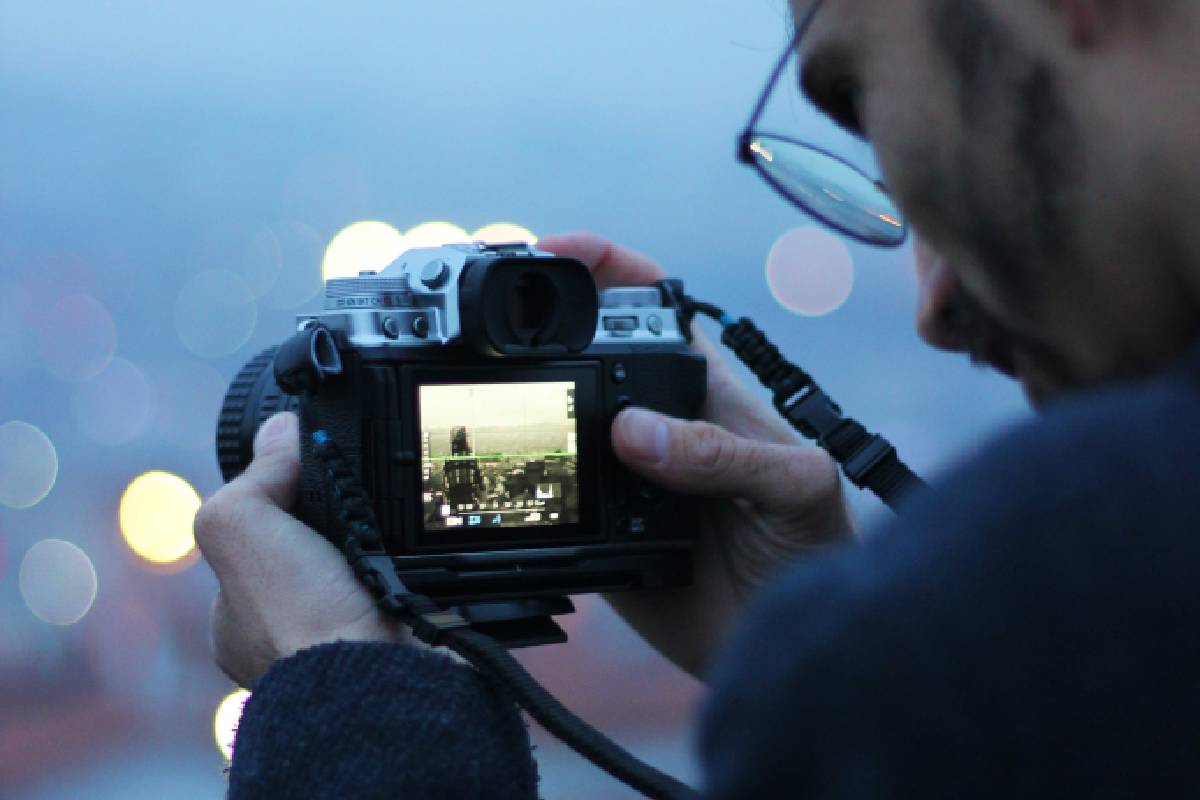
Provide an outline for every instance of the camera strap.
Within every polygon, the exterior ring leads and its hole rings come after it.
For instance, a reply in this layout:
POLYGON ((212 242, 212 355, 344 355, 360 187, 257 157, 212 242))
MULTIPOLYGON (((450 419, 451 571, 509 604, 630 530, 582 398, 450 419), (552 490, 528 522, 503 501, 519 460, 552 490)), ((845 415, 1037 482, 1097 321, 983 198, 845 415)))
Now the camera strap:
POLYGON ((900 460, 895 449, 884 437, 869 432, 861 423, 844 415, 839 407, 803 369, 788 360, 760 329, 748 318, 735 319, 717 306, 695 300, 683 292, 682 283, 676 280, 664 280, 657 284, 667 303, 675 307, 680 317, 680 330, 690 331, 692 319, 698 312, 717 321, 722 325, 721 339, 771 392, 776 410, 803 436, 814 441, 831 455, 854 485, 871 491, 893 510, 897 510, 908 493, 926 488, 926 484, 900 460))
MULTIPOLYGON (((385 548, 372 505, 351 463, 326 430, 310 423, 314 453, 322 464, 324 477, 338 511, 343 552, 359 580, 367 586, 385 612, 395 616, 411 628, 415 637, 428 645, 445 647, 457 654, 504 691, 541 726, 598 767, 649 798, 672 800, 697 797, 697 793, 685 784, 643 762, 562 705, 495 639, 473 628, 460 614, 440 608, 431 598, 408 592, 385 548)), ((301 412, 312 423, 310 405, 306 397, 301 404, 301 412)))

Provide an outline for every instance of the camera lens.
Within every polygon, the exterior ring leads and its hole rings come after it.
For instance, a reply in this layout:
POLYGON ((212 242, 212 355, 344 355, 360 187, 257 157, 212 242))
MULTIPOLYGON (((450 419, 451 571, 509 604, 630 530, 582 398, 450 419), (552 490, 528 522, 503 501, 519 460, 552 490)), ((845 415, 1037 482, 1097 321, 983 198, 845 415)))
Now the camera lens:
POLYGON ((270 417, 279 411, 298 411, 299 399, 283 393, 275 382, 273 366, 278 347, 272 347, 260 353, 246 364, 231 383, 223 402, 218 421, 216 443, 219 467, 226 482, 230 481, 242 472, 253 458, 253 441, 258 428, 270 417))
POLYGON ((506 306, 509 326, 518 341, 526 346, 535 346, 553 336, 560 309, 559 294, 553 282, 543 273, 528 271, 516 278, 509 289, 506 306))

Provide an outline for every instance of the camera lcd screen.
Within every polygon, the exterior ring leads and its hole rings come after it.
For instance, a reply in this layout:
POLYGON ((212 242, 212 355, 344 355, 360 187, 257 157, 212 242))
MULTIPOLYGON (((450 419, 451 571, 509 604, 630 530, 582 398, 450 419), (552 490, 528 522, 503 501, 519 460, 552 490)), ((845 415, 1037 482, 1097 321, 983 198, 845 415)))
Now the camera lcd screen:
POLYGON ((551 526, 579 523, 578 441, 579 433, 575 407, 575 381, 532 381, 517 383, 432 384, 419 386, 419 405, 423 526, 426 531, 464 532, 473 529, 551 526))

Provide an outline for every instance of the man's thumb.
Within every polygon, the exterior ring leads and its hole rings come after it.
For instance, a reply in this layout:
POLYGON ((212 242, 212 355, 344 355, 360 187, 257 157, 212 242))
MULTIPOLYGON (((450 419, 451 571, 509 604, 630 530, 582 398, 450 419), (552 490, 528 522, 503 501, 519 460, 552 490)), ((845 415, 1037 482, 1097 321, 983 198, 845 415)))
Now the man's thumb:
POLYGON ((789 508, 829 489, 829 482, 838 480, 825 454, 812 448, 763 442, 738 436, 710 422, 679 420, 641 408, 630 408, 621 412, 614 421, 612 437, 614 449, 621 460, 656 484, 684 493, 726 497, 741 497, 779 508, 789 508))
POLYGON ((295 499, 299 470, 299 434, 297 417, 288 411, 273 416, 260 427, 254 439, 254 460, 237 480, 245 483, 247 489, 260 493, 285 510, 290 508, 295 499))

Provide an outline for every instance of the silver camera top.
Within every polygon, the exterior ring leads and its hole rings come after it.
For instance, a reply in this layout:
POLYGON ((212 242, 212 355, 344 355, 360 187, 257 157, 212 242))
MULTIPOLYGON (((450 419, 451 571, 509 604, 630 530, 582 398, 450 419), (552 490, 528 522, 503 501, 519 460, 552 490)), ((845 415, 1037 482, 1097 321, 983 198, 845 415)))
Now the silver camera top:
MULTIPOLYGON (((395 261, 379 272, 363 271, 358 277, 329 279, 325 284, 324 311, 297 316, 299 330, 316 322, 343 335, 355 347, 404 347, 445 345, 459 339, 463 332, 459 293, 461 276, 476 260, 505 258, 546 259, 559 257, 522 242, 499 244, 475 243, 406 250, 395 261)), ((599 311, 593 343, 671 343, 683 341, 673 309, 664 307, 659 290, 654 287, 621 287, 599 292, 599 311)))

